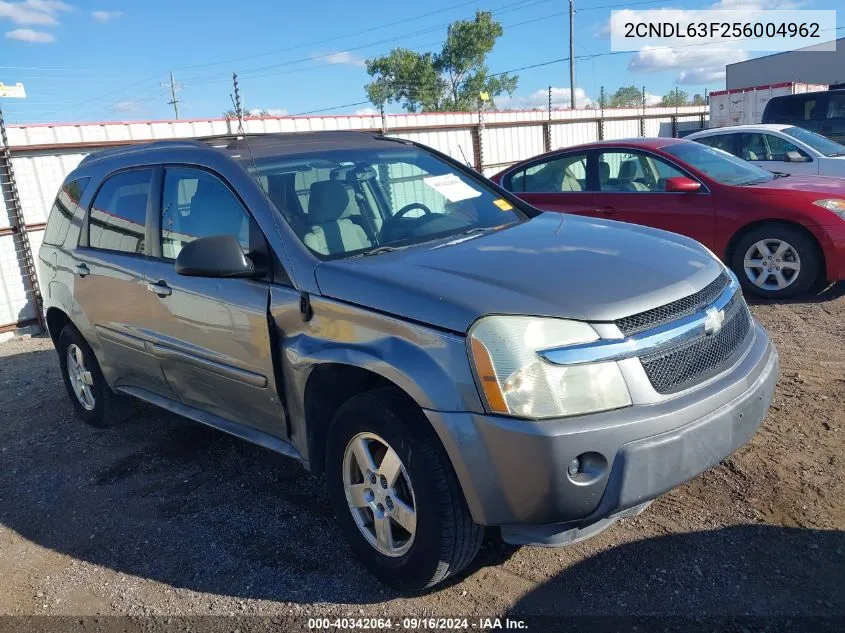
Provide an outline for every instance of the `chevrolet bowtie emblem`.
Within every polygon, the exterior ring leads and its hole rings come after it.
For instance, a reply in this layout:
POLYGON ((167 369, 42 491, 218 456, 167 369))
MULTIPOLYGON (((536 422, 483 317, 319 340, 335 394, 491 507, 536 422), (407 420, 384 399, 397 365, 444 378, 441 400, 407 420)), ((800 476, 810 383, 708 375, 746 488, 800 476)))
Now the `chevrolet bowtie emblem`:
POLYGON ((725 316, 724 310, 718 310, 714 308, 711 308, 706 311, 706 317, 704 321, 704 330, 706 335, 711 335, 716 333, 721 329, 725 316))

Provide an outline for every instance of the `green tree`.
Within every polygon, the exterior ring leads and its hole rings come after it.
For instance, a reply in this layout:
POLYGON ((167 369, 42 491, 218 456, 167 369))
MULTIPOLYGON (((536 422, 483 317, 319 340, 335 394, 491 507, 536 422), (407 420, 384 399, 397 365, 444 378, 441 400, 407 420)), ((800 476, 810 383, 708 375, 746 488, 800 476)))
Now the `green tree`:
POLYGON ((659 105, 670 107, 687 105, 689 96, 687 92, 680 90, 676 88, 663 96, 659 105))
POLYGON ((486 92, 492 99, 504 93, 512 95, 517 85, 518 77, 505 74, 491 76, 484 61, 503 32, 501 24, 493 20, 491 12, 478 10, 474 19, 457 21, 448 26, 447 39, 439 53, 420 53, 403 48, 395 48, 387 55, 367 60, 367 71, 374 80, 365 86, 368 98, 377 108, 393 102, 400 104, 407 112, 447 111, 452 110, 460 111, 473 110, 478 106, 479 93, 486 92))
POLYGON ((700 94, 695 94, 692 99, 692 105, 705 105, 705 101, 704 97, 700 94))
POLYGON ((611 97, 609 101, 609 107, 638 107, 642 105, 642 93, 635 85, 620 87, 611 97))

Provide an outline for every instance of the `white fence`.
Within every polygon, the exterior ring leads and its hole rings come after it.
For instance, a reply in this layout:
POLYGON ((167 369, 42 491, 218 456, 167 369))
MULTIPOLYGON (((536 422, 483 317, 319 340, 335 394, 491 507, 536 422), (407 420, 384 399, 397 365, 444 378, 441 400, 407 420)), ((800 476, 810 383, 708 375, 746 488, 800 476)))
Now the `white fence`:
MULTIPOLYGON (((245 119, 244 126, 246 133, 274 133, 334 130, 386 130, 388 134, 422 143, 469 164, 488 176, 513 163, 546 151, 602 139, 614 139, 644 136, 673 136, 683 131, 705 127, 708 115, 706 106, 687 106, 678 108, 640 108, 573 110, 547 111, 489 112, 480 120, 478 113, 452 113, 387 115, 383 121, 379 115, 310 117, 266 117, 245 119)), ((201 120, 46 124, 9 126, 8 132, 12 163, 26 226, 33 253, 37 254, 48 214, 57 191, 66 176, 87 154, 109 147, 158 140, 232 134, 237 129, 237 122, 224 119, 201 120)), ((4 199, 0 223, 0 334, 33 325, 37 312, 27 290, 29 284, 20 261, 8 201, 4 199)))

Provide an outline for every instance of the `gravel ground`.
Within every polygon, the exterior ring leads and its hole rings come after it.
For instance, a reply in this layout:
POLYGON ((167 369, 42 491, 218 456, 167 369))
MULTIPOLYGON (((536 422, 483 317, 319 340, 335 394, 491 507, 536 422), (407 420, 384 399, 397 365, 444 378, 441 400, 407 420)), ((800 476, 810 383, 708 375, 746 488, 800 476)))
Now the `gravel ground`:
POLYGON ((140 403, 128 421, 106 431, 89 428, 75 420, 61 382, 57 358, 49 338, 17 339, 0 345, 0 615, 148 615, 393 616, 480 614, 703 615, 845 615, 845 287, 842 283, 813 301, 752 306, 778 345, 783 369, 772 409, 755 438, 726 461, 656 501, 642 516, 624 520, 595 538, 565 549, 507 548, 487 542, 476 565, 460 579, 427 595, 401 595, 376 583, 349 552, 334 523, 322 482, 292 461, 140 403))

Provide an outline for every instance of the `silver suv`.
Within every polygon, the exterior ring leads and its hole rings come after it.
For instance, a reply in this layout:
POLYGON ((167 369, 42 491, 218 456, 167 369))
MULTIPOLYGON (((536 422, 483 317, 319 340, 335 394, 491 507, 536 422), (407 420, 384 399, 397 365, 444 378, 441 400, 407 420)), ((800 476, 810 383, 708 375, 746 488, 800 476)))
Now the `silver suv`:
POLYGON ((768 408, 777 376, 777 353, 763 330, 750 314, 733 275, 704 246, 676 234, 610 221, 541 213, 445 155, 408 141, 357 133, 319 133, 151 143, 92 154, 65 180, 51 213, 39 257, 46 315, 72 405, 83 420, 99 427, 116 418, 123 395, 136 397, 296 459, 325 477, 338 524, 356 554, 381 580, 413 589, 431 587, 469 565, 488 525, 509 544, 565 545, 595 534, 619 518, 639 513, 657 496, 719 462, 753 436, 768 408))

